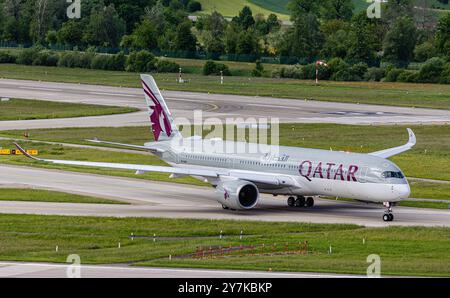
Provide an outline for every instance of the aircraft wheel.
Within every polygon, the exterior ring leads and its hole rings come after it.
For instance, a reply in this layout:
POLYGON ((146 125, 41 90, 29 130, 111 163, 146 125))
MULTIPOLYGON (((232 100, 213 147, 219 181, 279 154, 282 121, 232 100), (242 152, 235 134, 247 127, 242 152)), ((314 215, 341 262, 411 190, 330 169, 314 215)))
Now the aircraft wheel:
POLYGON ((394 220, 394 216, 391 212, 389 215, 389 221, 393 221, 394 220))
POLYGON ((287 201, 288 206, 290 207, 294 207, 295 205, 295 201, 296 201, 294 197, 289 197, 287 201))
POLYGON ((295 207, 304 207, 305 205, 305 198, 301 196, 299 196, 295 201, 295 207))
POLYGON ((306 200, 306 207, 313 207, 314 205, 314 199, 312 197, 308 197, 306 200))
POLYGON ((383 215, 383 221, 387 222, 390 221, 390 217, 391 219, 390 214, 387 214, 387 213, 383 215))

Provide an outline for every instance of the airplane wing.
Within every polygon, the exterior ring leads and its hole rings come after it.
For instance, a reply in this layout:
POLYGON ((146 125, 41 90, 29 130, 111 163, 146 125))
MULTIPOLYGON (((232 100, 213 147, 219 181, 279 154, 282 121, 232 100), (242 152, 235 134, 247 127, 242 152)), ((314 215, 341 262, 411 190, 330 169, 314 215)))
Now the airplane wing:
POLYGON ((127 164, 115 163, 95 162, 47 159, 38 158, 30 155, 21 147, 17 143, 13 143, 21 153, 27 157, 37 161, 55 164, 80 166, 110 168, 118 169, 133 170, 138 173, 153 172, 159 172, 179 175, 198 176, 212 178, 228 177, 232 178, 245 180, 256 183, 275 185, 297 186, 298 184, 295 180, 288 176, 264 174, 248 171, 221 169, 207 169, 192 167, 194 168, 185 168, 175 167, 127 164))
POLYGON ((134 145, 121 143, 105 141, 103 141, 96 139, 92 139, 94 140, 87 139, 86 141, 93 143, 99 144, 103 144, 112 145, 130 148, 134 149, 138 149, 150 151, 154 152, 155 151, 159 152, 163 152, 163 150, 149 147, 145 146, 134 145))
POLYGON ((371 155, 376 156, 384 158, 388 158, 392 156, 396 155, 409 150, 416 144, 416 138, 414 133, 411 129, 407 128, 407 130, 409 134, 409 138, 408 142, 404 145, 392 148, 379 151, 370 153, 368 154, 371 155))

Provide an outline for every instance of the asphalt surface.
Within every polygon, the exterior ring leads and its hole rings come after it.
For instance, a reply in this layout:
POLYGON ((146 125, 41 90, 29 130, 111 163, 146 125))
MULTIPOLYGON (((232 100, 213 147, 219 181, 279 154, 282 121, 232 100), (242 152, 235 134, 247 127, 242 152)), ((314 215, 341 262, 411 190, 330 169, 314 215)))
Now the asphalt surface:
POLYGON ((121 265, 80 265, 79 270, 68 264, 34 263, 16 262, 0 262, 0 277, 29 278, 59 278, 74 277, 74 273, 79 272, 81 278, 234 278, 313 278, 319 277, 324 278, 335 278, 363 277, 365 276, 338 274, 314 273, 276 272, 251 271, 229 270, 190 269, 173 268, 153 268, 133 267, 121 265))
MULTIPOLYGON (((177 122, 182 124, 193 119, 193 110, 203 110, 203 117, 214 117, 224 120, 228 118, 249 118, 272 117, 279 118, 281 122, 294 123, 328 123, 351 124, 423 124, 450 123, 450 111, 429 109, 354 104, 259 97, 213 94, 171 91, 162 91, 177 122)), ((106 126, 111 127, 149 125, 142 89, 136 88, 126 88, 90 85, 46 82, 0 79, 0 97, 49 100, 63 102, 82 103, 136 107, 143 110, 141 112, 119 115, 99 116, 80 118, 32 120, 24 121, 1 121, 0 130, 69 127, 93 127, 106 126)))
POLYGON ((379 205, 320 199, 317 199, 314 208, 295 208, 286 206, 286 198, 264 195, 256 209, 245 211, 237 211, 223 210, 217 202, 212 188, 118 177, 69 172, 54 170, 0 165, 0 187, 31 187, 75 193, 105 198, 116 199, 132 203, 128 205, 115 205, 68 203, 0 201, 0 213, 88 216, 189 218, 224 219, 269 221, 309 222, 316 223, 348 223, 376 227, 395 225, 412 226, 416 225, 425 226, 450 226, 450 210, 424 209, 417 208, 399 207, 394 208, 395 221, 387 223, 381 220, 385 209, 379 205))

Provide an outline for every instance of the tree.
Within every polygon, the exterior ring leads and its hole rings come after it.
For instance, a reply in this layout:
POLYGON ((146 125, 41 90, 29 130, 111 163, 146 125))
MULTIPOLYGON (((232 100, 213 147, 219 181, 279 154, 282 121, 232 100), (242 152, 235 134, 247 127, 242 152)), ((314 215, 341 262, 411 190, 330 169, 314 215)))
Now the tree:
POLYGON ((213 35, 212 32, 207 32, 204 41, 206 50, 209 58, 216 60, 220 57, 220 55, 224 53, 225 49, 225 45, 222 39, 219 37, 213 35))
POLYGON ((54 28, 59 28, 66 17, 66 5, 59 0, 39 0, 31 1, 25 1, 25 7, 32 10, 30 16, 31 16, 30 23, 26 25, 29 26, 29 33, 34 43, 41 43, 45 42, 46 32, 54 28))
POLYGON ((350 46, 350 42, 349 33, 346 31, 341 29, 332 34, 326 38, 325 42, 321 51, 321 56, 328 58, 338 57, 344 59, 347 57, 349 50, 350 46))
POLYGON ((413 17, 414 3, 412 2, 416 0, 394 0, 392 1, 387 1, 386 5, 384 6, 386 7, 384 15, 387 22, 391 24, 395 22, 398 18, 403 17, 410 16, 408 17, 413 17))
POLYGON ((360 13, 353 16, 350 27, 349 36, 349 45, 347 59, 353 63, 364 62, 371 66, 376 66, 379 62, 377 56, 378 52, 382 51, 382 41, 385 35, 382 21, 378 19, 368 19, 365 11, 360 13))
POLYGON ((280 53, 284 56, 294 56, 302 60, 302 62, 310 62, 317 58, 318 54, 323 42, 323 37, 320 31, 318 18, 312 13, 308 13, 302 17, 295 19, 293 27, 288 32, 283 46, 280 53))
POLYGON ((227 28, 225 34, 225 44, 226 52, 229 54, 235 54, 238 41, 238 32, 239 32, 236 24, 232 22, 227 28))
POLYGON ((92 13, 89 19, 89 22, 86 28, 85 33, 83 38, 85 42, 91 45, 109 47, 117 47, 121 39, 125 32, 125 23, 119 16, 113 4, 105 7, 99 11, 92 13))
POLYGON ((288 8, 291 12, 291 20, 295 20, 301 17, 310 13, 314 14, 317 16, 319 12, 319 6, 318 1, 304 0, 291 0, 288 5, 288 8))
POLYGON ((394 23, 392 27, 388 32, 383 43, 384 57, 385 60, 394 64, 400 67, 404 67, 408 65, 413 56, 413 52, 416 44, 416 35, 417 31, 413 21, 410 17, 401 17, 394 23))
POLYGON ((156 49, 158 45, 156 35, 157 37, 156 29, 153 23, 149 19, 145 19, 140 23, 138 24, 129 39, 130 43, 125 43, 127 47, 134 49, 144 49, 151 50, 156 49))
POLYGON ((436 33, 436 44, 438 49, 441 54, 446 56, 450 56, 450 13, 448 13, 440 19, 437 26, 436 33))
POLYGON ((251 9, 247 6, 244 6, 242 10, 239 13, 239 15, 236 20, 237 20, 237 23, 242 26, 244 30, 246 30, 255 24, 255 21, 253 17, 251 9))
POLYGON ((59 43, 73 46, 78 45, 82 42, 83 32, 85 26, 83 21, 81 21, 73 19, 68 21, 63 24, 61 28, 57 33, 57 39, 59 43))
POLYGON ((174 45, 175 49, 179 51, 184 51, 188 53, 186 54, 192 55, 196 50, 196 45, 197 41, 195 36, 192 34, 191 30, 191 26, 192 26, 190 21, 186 20, 178 25, 177 27, 177 31, 176 36, 174 41, 174 45))
POLYGON ((258 41, 253 31, 249 30, 250 31, 243 31, 239 33, 236 47, 236 53, 242 55, 248 55, 253 56, 250 60, 254 60, 252 58, 256 58, 256 54, 257 56, 259 52, 258 45, 258 41))
POLYGON ((30 42, 30 25, 34 11, 34 2, 26 2, 23 0, 4 0, 4 12, 5 20, 4 18, 3 37, 4 39, 19 42, 30 42))
POLYGON ((277 31, 281 28, 281 24, 279 20, 278 19, 277 15, 273 14, 269 14, 269 15, 267 18, 267 24, 269 32, 272 32, 277 31))
POLYGON ((354 5, 352 0, 326 0, 322 7, 322 15, 324 19, 329 20, 350 20, 353 14, 354 5))

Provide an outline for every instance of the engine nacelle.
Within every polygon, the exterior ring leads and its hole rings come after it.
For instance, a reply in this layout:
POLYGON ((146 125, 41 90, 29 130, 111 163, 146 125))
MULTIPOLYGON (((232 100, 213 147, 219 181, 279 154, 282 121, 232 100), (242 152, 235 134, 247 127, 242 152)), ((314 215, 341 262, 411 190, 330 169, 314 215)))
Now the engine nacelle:
POLYGON ((218 202, 227 207, 231 209, 246 210, 254 208, 258 202, 259 198, 259 192, 257 187, 252 183, 247 181, 241 180, 232 180, 219 183, 216 188, 216 193, 218 196, 218 202))

